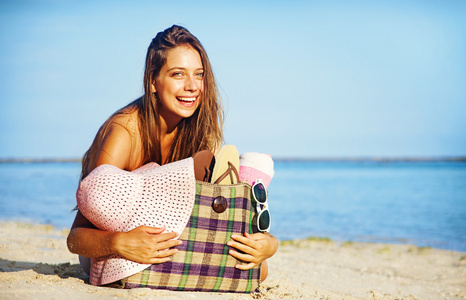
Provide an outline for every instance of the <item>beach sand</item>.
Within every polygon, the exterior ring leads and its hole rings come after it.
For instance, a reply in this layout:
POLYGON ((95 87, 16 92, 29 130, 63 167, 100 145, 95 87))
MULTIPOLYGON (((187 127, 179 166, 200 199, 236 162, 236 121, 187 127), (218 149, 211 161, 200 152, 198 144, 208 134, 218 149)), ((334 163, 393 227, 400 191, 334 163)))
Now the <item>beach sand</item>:
POLYGON ((149 298, 166 299, 308 299, 466 299, 466 253, 403 245, 358 243, 338 243, 322 239, 311 239, 282 242, 277 254, 269 260, 269 278, 261 285, 259 293, 249 294, 183 292, 162 291, 146 289, 123 290, 89 285, 87 276, 81 271, 77 256, 72 254, 67 250, 66 243, 67 230, 59 231, 48 225, 33 225, 21 223, 6 222, 0 224, 0 299, 101 299, 145 299, 149 298))

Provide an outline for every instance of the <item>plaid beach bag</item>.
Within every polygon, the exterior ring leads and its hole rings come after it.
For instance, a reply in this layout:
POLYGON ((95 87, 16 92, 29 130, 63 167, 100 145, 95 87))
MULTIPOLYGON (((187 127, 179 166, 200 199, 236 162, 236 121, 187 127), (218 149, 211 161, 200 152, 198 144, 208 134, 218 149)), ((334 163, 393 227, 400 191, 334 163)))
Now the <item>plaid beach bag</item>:
POLYGON ((186 227, 178 238, 184 242, 178 247, 179 251, 167 262, 160 264, 154 264, 144 270, 122 280, 123 288, 136 288, 141 287, 182 291, 236 292, 249 293, 257 289, 260 282, 261 265, 249 270, 238 270, 235 265, 242 262, 228 254, 229 248, 226 244, 231 238, 232 234, 242 235, 246 232, 251 233, 258 232, 253 218, 255 214, 255 206, 251 204, 251 186, 246 183, 241 183, 230 185, 217 185, 196 180, 196 191, 195 202, 191 216, 186 227))

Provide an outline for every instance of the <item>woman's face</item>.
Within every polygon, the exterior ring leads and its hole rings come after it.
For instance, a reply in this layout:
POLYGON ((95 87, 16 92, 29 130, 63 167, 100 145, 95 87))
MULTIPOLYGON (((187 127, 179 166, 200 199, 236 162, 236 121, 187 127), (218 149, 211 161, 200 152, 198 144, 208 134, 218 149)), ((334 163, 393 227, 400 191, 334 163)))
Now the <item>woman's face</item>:
POLYGON ((170 50, 168 53, 166 62, 161 69, 153 84, 153 91, 157 93, 158 98, 161 104, 160 109, 160 114, 168 124, 176 124, 183 118, 187 118, 193 115, 200 103, 203 90, 204 71, 200 55, 195 49, 188 45, 183 45, 170 50))

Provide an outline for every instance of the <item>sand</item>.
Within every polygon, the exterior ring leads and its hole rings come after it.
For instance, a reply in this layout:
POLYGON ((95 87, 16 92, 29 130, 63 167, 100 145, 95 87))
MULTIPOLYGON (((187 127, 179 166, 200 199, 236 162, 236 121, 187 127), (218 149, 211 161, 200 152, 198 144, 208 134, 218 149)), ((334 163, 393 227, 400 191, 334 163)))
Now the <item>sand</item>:
POLYGON ((338 243, 322 239, 313 239, 289 241, 282 242, 276 255, 269 260, 269 278, 262 284, 258 293, 248 294, 181 292, 162 291, 146 289, 123 290, 89 285, 87 276, 81 271, 77 256, 68 252, 66 245, 67 230, 57 230, 50 226, 8 222, 0 224, 0 299, 100 299, 217 299, 325 299, 466 299, 466 253, 403 245, 356 243, 338 243))

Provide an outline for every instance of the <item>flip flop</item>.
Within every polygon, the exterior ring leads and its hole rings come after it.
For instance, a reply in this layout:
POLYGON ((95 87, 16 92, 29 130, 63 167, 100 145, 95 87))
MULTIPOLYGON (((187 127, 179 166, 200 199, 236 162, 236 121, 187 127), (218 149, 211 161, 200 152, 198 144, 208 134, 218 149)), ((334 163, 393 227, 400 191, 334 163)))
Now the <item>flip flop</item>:
MULTIPOLYGON (((229 161, 228 160, 228 165, 229 165, 228 169, 213 183, 216 184, 220 184, 223 180, 229 176, 231 183, 232 184, 236 184, 239 179, 238 171, 237 170, 235 166, 229 161), (231 172, 235 175, 237 180, 235 181, 231 172)), ((228 182, 226 183, 222 183, 225 184, 229 184, 228 182)))
POLYGON ((215 165, 213 170, 211 182, 217 184, 227 185, 228 184, 236 184, 238 181, 237 171, 239 168, 239 155, 238 151, 234 145, 224 145, 219 152, 215 158, 215 165))
POLYGON ((209 182, 211 181, 213 169, 215 164, 215 158, 213 154, 208 150, 204 150, 199 152, 198 152, 193 155, 194 165, 195 179, 200 181, 209 182))

